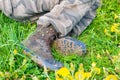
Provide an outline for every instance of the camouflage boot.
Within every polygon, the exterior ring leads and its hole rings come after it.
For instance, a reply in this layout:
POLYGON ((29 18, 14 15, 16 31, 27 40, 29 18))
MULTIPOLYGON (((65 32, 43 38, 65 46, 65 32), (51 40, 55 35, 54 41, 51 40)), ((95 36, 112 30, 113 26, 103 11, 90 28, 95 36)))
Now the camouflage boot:
POLYGON ((52 46, 63 55, 67 55, 76 54, 79 56, 80 56, 86 53, 86 45, 80 41, 70 37, 64 37, 59 39, 58 39, 54 41, 52 46))
POLYGON ((53 41, 56 37, 57 36, 57 32, 54 30, 52 26, 47 26, 49 27, 43 26, 39 26, 33 34, 29 36, 26 40, 24 40, 22 44, 24 45, 25 52, 23 52, 27 55, 35 62, 40 66, 44 67, 45 65, 45 67, 50 69, 51 70, 56 70, 62 67, 62 64, 59 62, 55 61, 52 55, 51 54, 50 46, 53 41))

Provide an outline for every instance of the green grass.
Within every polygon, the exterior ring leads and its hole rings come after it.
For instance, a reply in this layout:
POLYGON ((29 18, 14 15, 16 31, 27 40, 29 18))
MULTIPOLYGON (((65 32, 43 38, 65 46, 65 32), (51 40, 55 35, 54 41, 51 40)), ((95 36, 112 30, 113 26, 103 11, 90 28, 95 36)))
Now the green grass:
MULTIPOLYGON (((96 62, 97 64, 96 66, 100 68, 101 70, 101 74, 94 77, 95 78, 98 80, 102 80, 106 77, 104 72, 103 67, 106 68, 106 69, 109 74, 113 74, 117 76, 120 76, 120 58, 112 61, 110 58, 110 56, 118 56, 120 53, 120 43, 120 1, 118 0, 101 0, 102 4, 100 8, 97 11, 97 16, 93 22, 91 24, 77 39, 81 40, 83 42, 87 45, 87 54, 81 57, 75 56, 63 56, 61 57, 57 52, 53 50, 53 54, 55 58, 56 59, 62 62, 68 67, 71 62, 75 64, 77 70, 78 65, 83 62, 85 71, 90 71, 90 69, 92 62, 96 62), (119 23, 119 29, 118 27, 119 33, 115 33, 110 31, 111 27, 114 23, 119 23), (107 35, 104 33, 104 29, 107 29, 109 34, 110 35, 107 35), (115 19, 114 16, 116 15, 114 14, 119 15, 119 18, 115 19), (97 55, 100 54, 101 58, 97 58, 97 55), (119 68, 116 70, 117 66, 119 68)), ((17 80, 26 77, 26 80, 30 80, 35 76, 41 80, 45 80, 47 78, 44 72, 43 68, 38 67, 36 63, 33 62, 33 61, 23 54, 23 49, 20 48, 19 43, 27 37, 31 32, 35 30, 36 27, 35 24, 25 23, 16 22, 16 21, 9 18, 4 15, 5 14, 0 13, 0 80, 10 79, 11 80, 17 80), (18 50, 18 54, 16 55, 13 54, 14 49, 18 50), (4 76, 4 75, 8 75, 9 76, 4 76), (24 61, 27 60, 27 62, 24 61)), ((51 71, 48 73, 51 79, 54 80, 55 75, 53 71, 52 73, 51 71)), ((120 80, 120 77, 118 77, 119 78, 120 80)))

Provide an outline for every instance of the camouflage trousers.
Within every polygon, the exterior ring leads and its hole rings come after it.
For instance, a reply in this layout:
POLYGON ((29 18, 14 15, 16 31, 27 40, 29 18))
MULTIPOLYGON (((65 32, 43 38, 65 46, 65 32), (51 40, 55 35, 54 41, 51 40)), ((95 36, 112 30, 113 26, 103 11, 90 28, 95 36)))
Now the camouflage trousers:
POLYGON ((6 15, 11 18, 15 19, 19 21, 24 21, 28 20, 32 21, 36 21, 38 25, 47 25, 45 26, 52 24, 56 31, 61 33, 61 36, 65 36, 70 33, 78 35, 84 30, 87 28, 87 27, 92 21, 95 18, 96 14, 96 9, 98 8, 100 1, 98 0, 0 0, 0 11, 1 9, 4 13, 6 15))

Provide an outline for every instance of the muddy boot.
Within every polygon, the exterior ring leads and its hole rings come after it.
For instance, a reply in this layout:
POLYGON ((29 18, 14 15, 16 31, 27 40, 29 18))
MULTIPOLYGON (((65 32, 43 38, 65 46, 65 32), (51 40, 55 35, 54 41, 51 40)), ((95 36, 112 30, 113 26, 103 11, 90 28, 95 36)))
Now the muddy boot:
POLYGON ((39 26, 33 34, 29 36, 26 40, 24 40, 22 44, 25 46, 23 46, 25 50, 24 53, 27 55, 35 62, 40 66, 48 68, 51 70, 56 70, 62 67, 62 64, 59 62, 55 61, 52 55, 51 54, 50 46, 55 38, 56 38, 57 34, 57 33, 53 28, 52 26, 47 26, 49 27, 43 26, 39 26))
POLYGON ((80 41, 75 39, 71 37, 62 37, 64 38, 57 39, 53 41, 52 47, 56 49, 58 51, 63 55, 68 55, 75 54, 79 56, 81 56, 85 54, 86 52, 86 45, 80 41))

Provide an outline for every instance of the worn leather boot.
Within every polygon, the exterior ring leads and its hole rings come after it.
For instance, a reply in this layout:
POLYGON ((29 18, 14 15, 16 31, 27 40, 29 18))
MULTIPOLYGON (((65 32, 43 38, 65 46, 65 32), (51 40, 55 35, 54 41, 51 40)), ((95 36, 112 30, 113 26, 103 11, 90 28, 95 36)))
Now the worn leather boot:
POLYGON ((27 55, 35 62, 40 66, 48 68, 51 70, 56 70, 62 67, 63 65, 59 62, 55 61, 52 55, 51 56, 51 52, 50 47, 53 41, 56 37, 58 34, 53 28, 52 26, 43 26, 39 25, 37 29, 36 29, 34 33, 33 33, 25 40, 24 40, 22 44, 25 46, 23 46, 25 50, 24 51, 25 54, 27 55))
POLYGON ((85 54, 86 52, 86 45, 82 42, 78 40, 74 39, 76 38, 68 37, 69 36, 61 38, 60 38, 53 41, 52 47, 53 47, 63 55, 68 55, 75 54, 79 56, 81 56, 85 54))

